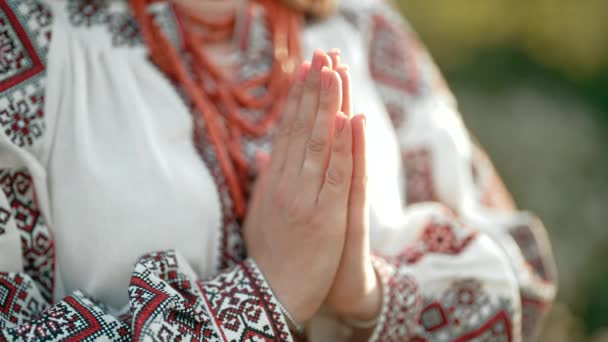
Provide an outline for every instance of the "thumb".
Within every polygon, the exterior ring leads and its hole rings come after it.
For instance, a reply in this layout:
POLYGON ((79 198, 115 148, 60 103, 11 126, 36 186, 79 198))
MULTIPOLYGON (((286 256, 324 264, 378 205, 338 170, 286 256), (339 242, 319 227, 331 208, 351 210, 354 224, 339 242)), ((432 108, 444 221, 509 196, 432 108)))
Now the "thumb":
POLYGON ((270 164, 270 157, 268 153, 262 151, 258 151, 255 156, 255 166, 258 171, 257 174, 258 174, 254 184, 249 202, 249 206, 248 213, 245 219, 244 227, 247 227, 253 224, 257 221, 257 217, 256 213, 260 207, 261 197, 264 191, 265 186, 264 185, 265 182, 264 179, 268 173, 268 168, 270 164))
POLYGON ((267 152, 261 151, 257 151, 255 157, 256 167, 258 171, 258 175, 255 182, 251 199, 252 206, 256 204, 255 203, 259 202, 261 194, 263 191, 264 186, 263 185, 270 163, 270 156, 267 152))

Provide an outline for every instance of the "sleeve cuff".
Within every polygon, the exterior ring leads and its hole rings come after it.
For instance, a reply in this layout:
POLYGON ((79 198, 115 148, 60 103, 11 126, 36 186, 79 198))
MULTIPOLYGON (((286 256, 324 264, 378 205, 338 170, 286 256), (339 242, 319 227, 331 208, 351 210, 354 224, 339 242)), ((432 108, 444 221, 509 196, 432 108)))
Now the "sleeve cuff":
POLYGON ((404 341, 411 337, 414 328, 412 324, 417 321, 417 316, 420 311, 422 304, 422 300, 420 296, 418 284, 412 276, 395 267, 381 257, 374 256, 373 263, 382 285, 383 297, 383 302, 377 325, 371 335, 370 341, 404 341))
POLYGON ((203 295, 212 315, 216 325, 228 341, 239 340, 244 336, 253 339, 259 338, 263 340, 284 341, 293 341, 282 307, 257 265, 252 259, 248 258, 235 268, 201 284, 203 295))

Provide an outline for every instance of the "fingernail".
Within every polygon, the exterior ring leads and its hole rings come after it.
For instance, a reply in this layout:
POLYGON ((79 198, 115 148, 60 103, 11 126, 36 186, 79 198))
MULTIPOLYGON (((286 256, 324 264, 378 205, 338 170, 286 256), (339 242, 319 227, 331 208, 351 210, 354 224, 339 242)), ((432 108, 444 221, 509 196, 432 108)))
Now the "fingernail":
POLYGON ((363 126, 366 127, 366 118, 365 114, 361 114, 362 118, 363 126))
POLYGON ((346 124, 346 119, 343 113, 339 112, 336 116, 335 121, 335 134, 337 135, 343 131, 346 124))
POLYGON ((324 63, 323 61, 323 57, 324 53, 320 50, 316 50, 313 55, 312 68, 314 70, 320 70, 322 67, 324 63))
POLYGON ((340 61, 341 53, 339 49, 335 48, 331 50, 330 53, 331 58, 334 63, 333 67, 336 68, 337 68, 340 63, 341 65, 340 61))
POLYGON ((304 81, 306 78, 307 73, 310 68, 310 62, 308 61, 304 61, 301 65, 298 71, 297 80, 300 81, 304 81))
POLYGON ((324 89, 329 89, 331 86, 333 82, 333 76, 330 69, 329 68, 324 66, 321 71, 321 87, 324 89))

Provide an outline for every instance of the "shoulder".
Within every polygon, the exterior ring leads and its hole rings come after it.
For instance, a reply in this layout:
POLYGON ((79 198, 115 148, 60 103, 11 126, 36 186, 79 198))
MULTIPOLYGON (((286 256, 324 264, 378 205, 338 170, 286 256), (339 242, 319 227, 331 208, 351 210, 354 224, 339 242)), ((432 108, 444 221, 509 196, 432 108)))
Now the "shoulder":
POLYGON ((343 17, 361 33, 367 47, 373 55, 375 53, 386 54, 396 57, 398 62, 404 62, 411 59, 413 54, 417 54, 424 51, 424 48, 415 32, 401 13, 388 3, 382 0, 346 0, 341 3, 339 14, 343 17))
POLYGON ((32 146, 45 130, 43 116, 44 87, 47 63, 47 57, 51 39, 51 29, 53 18, 50 8, 43 2, 31 0, 0 0, 0 124, 4 135, 12 142, 20 147, 32 146))
POLYGON ((395 29, 401 30, 405 29, 410 30, 411 28, 403 16, 392 6, 390 2, 382 0, 343 0, 340 4, 339 9, 339 13, 346 18, 349 22, 362 31, 368 31, 378 24, 379 22, 395 26, 395 29))

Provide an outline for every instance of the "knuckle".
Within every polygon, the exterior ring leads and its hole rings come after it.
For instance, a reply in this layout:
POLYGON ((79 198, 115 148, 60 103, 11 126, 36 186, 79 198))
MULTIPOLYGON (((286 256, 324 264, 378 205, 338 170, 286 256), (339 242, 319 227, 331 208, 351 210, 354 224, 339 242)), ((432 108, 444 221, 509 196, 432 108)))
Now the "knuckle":
POLYGON ((285 138, 289 136, 290 135, 291 125, 285 123, 281 123, 278 128, 276 134, 278 138, 285 138))
POLYGON ((347 149, 347 144, 342 141, 342 139, 336 139, 336 140, 332 147, 333 151, 333 153, 341 156, 342 157, 347 155, 347 152, 350 152, 348 148, 347 149))
POLYGON ((302 81, 295 81, 289 90, 287 101, 293 104, 298 102, 301 96, 301 92, 304 85, 302 81))
POLYGON ((296 136, 304 134, 310 130, 310 126, 311 126, 308 122, 302 119, 296 119, 291 125, 289 134, 293 136, 296 136))
POLYGON ((368 177, 367 175, 363 175, 363 176, 358 177, 355 179, 353 179, 351 186, 353 188, 362 189, 366 189, 368 182, 368 177))
POLYGON ((317 212, 312 215, 311 216, 307 222, 307 226, 309 230, 316 231, 317 231, 321 230, 326 223, 327 219, 323 214, 317 212))
POLYGON ((334 168, 329 168, 326 175, 326 182, 331 186, 336 187, 340 187, 344 185, 346 180, 346 173, 343 169, 336 167, 332 167, 334 168))
POLYGON ((287 192, 284 185, 280 183, 272 194, 271 197, 272 201, 274 202, 274 206, 278 208, 284 208, 286 205, 288 199, 287 192))
POLYGON ((318 153, 322 152, 326 150, 329 144, 328 140, 325 138, 317 136, 312 136, 309 140, 307 145, 308 151, 312 152, 313 153, 318 153))
POLYGON ((308 216, 308 212, 309 212, 304 204, 300 199, 301 198, 296 197, 290 201, 287 207, 286 212, 290 220, 294 221, 298 221, 305 220, 308 216))
POLYGON ((305 92, 310 93, 314 93, 319 91, 319 87, 318 83, 315 78, 314 75, 311 75, 310 79, 307 79, 304 83, 303 88, 305 92))

